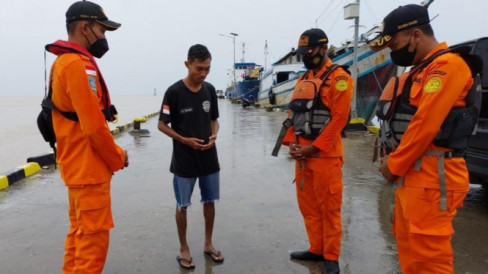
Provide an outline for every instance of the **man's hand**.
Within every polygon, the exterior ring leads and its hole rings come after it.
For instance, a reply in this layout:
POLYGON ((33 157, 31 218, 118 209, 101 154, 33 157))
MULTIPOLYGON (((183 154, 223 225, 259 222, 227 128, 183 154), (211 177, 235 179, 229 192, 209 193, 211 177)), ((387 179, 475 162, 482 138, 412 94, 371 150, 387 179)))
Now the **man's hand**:
POLYGON ((184 138, 182 143, 190 147, 195 150, 203 151, 205 149, 206 145, 203 144, 204 142, 205 141, 197 138, 189 137, 191 138, 184 138))
POLYGON ((289 153, 291 157, 297 160, 303 160, 313 155, 318 152, 318 150, 315 146, 311 145, 301 145, 294 143, 290 143, 289 148, 289 153))
POLYGON ((215 147, 215 142, 217 137, 216 135, 212 135, 209 137, 209 141, 207 145, 205 145, 205 147, 201 150, 207 150, 213 147, 214 145, 215 147))
POLYGON ((125 158, 125 160, 124 167, 128 167, 129 165, 129 158, 127 150, 124 150, 125 158))
POLYGON ((387 181, 391 183, 394 183, 397 178, 398 177, 390 172, 387 162, 387 156, 384 157, 380 158, 380 162, 381 164, 379 168, 379 170, 387 181))

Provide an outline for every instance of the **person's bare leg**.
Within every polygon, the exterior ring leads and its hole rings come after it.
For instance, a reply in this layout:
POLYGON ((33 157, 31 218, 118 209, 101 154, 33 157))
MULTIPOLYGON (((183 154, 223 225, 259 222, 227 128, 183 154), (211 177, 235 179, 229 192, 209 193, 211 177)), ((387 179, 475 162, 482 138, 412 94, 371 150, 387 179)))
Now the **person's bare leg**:
MULTIPOLYGON (((215 207, 214 203, 204 203, 203 206, 203 211, 205 222, 205 238, 204 251, 207 252, 211 252, 216 255, 218 251, 217 251, 213 245, 212 240, 213 229, 215 216, 215 207)), ((220 254, 220 256, 215 255, 211 255, 214 259, 219 261, 224 259, 222 258, 224 258, 222 254, 220 254)))
POLYGON ((187 207, 181 207, 180 209, 176 208, 175 216, 180 244, 180 258, 183 258, 188 260, 188 261, 181 261, 181 265, 182 264, 188 267, 193 266, 194 266, 194 262, 190 263, 187 262, 190 261, 191 256, 190 254, 190 250, 186 239, 187 221, 187 207))

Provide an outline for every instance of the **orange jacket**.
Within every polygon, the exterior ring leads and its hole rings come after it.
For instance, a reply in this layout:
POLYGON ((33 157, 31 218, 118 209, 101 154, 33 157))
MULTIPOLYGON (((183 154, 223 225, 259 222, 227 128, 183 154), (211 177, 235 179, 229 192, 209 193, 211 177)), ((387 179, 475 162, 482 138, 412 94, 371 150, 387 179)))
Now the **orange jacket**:
MULTIPOLYGON (((319 157, 341 157, 344 155, 342 141, 341 132, 347 122, 349 114, 351 101, 352 101, 354 83, 352 78, 343 68, 337 68, 328 76, 328 80, 322 86, 320 91, 323 103, 330 109, 331 115, 331 120, 315 140, 310 140, 299 137, 296 141, 293 126, 289 127, 283 141, 283 145, 288 145, 292 142, 296 142, 307 145, 312 144, 319 149, 319 157)), ((312 70, 308 75, 306 79, 312 79, 320 76, 334 63, 329 59, 324 66, 315 75, 312 70)), ((302 77, 297 82, 302 81, 302 77)))
MULTIPOLYGON (((405 185, 433 188, 439 188, 439 181, 437 164, 439 157, 423 155, 427 150, 439 150, 448 151, 448 149, 435 146, 432 142, 452 107, 459 106, 465 106, 465 98, 473 82, 469 68, 462 58, 456 54, 448 53, 442 55, 435 59, 423 70, 415 73, 410 94, 410 103, 418 108, 401 140, 399 147, 389 155, 387 162, 389 169, 393 174, 401 176, 408 175, 410 179, 405 181, 405 185), (414 171, 414 163, 422 156, 421 172, 414 171)), ((461 157, 456 158, 448 158, 444 159, 446 178, 447 190, 469 190, 468 175, 465 160, 461 157)), ((446 43, 441 43, 424 58, 427 58, 439 50, 448 48, 446 43)))
POLYGON ((125 154, 122 148, 115 144, 114 139, 107 124, 104 116, 101 111, 104 107, 102 103, 102 89, 100 83, 100 76, 95 67, 88 57, 77 53, 66 53, 59 56, 53 65, 52 74, 52 101, 57 108, 64 111, 77 113, 79 121, 72 121, 66 118, 56 111, 52 111, 53 123, 57 139, 57 161, 60 167, 61 176, 67 185, 76 185, 95 184, 109 181, 113 173, 124 166, 125 154))

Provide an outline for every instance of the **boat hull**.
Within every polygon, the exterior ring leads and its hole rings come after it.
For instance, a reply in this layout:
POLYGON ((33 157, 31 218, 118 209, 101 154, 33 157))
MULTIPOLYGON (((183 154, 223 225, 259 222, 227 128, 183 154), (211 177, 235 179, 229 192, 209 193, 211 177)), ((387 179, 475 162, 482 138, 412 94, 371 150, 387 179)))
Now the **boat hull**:
POLYGON ((226 96, 230 99, 248 99, 246 100, 252 99, 256 100, 258 96, 259 88, 259 82, 261 82, 257 79, 252 79, 254 80, 248 80, 242 81, 237 83, 235 90, 228 91, 226 96))

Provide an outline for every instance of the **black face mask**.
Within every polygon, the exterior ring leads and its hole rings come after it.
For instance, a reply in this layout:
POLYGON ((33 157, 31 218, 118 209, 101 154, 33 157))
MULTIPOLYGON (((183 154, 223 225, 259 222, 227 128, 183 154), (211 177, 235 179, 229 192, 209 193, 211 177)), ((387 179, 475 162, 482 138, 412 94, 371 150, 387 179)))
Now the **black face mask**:
POLYGON ((89 51, 93 56, 97 58, 101 58, 109 49, 107 38, 106 40, 105 38, 101 39, 100 40, 91 28, 90 29, 94 35, 97 39, 92 43, 88 49, 88 53, 89 51))
POLYGON ((404 47, 394 51, 390 51, 390 55, 393 62, 394 63, 399 66, 409 66, 413 65, 413 61, 417 52, 417 46, 413 52, 410 52, 408 49, 410 45, 410 40, 409 43, 405 46, 404 47))
POLYGON ((103 38, 104 39, 100 39, 96 38, 98 39, 92 44, 88 50, 94 57, 101 58, 109 49, 108 43, 107 39, 103 38))
POLYGON ((312 56, 308 55, 303 56, 303 60, 304 64, 307 69, 315 69, 319 67, 319 66, 322 62, 324 56, 319 53, 321 52, 318 52, 318 53, 312 56))

